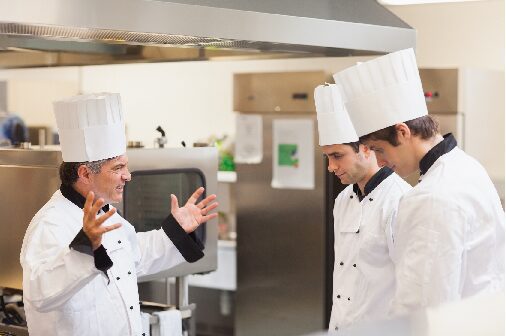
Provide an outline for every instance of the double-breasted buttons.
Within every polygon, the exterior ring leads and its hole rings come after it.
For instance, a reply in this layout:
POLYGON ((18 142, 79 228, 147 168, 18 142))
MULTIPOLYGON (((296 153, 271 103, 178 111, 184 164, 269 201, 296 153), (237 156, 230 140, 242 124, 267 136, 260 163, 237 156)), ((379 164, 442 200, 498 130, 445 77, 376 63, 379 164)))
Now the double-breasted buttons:
POLYGON ((345 264, 341 261, 340 264, 342 266, 345 264))
POLYGON ((340 298, 342 297, 339 295, 337 295, 338 300, 340 298))
POLYGON ((369 201, 373 201, 373 198, 369 198, 369 201))
POLYGON ((353 195, 350 195, 350 199, 353 199, 353 195))
POLYGON ((121 240, 118 240, 118 244, 121 244, 121 240))
POLYGON ((116 277, 116 280, 120 280, 120 277, 116 277))

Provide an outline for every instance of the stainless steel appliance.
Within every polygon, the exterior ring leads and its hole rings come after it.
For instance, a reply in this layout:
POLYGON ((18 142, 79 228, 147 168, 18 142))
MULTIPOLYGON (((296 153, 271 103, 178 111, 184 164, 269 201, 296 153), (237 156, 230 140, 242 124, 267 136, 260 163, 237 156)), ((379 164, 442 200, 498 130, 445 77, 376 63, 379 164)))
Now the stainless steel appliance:
MULTIPOLYGON (((132 183, 124 190, 125 202, 117 206, 139 231, 154 228, 158 220, 165 217, 170 211, 170 193, 175 194, 180 200, 187 199, 196 187, 205 185, 207 193, 215 193, 217 188, 217 152, 215 148, 165 148, 161 149, 128 149, 129 165, 133 178, 132 183)), ((46 150, 0 149, 0 212, 2 216, 0 223, 0 287, 22 289, 22 271, 19 261, 19 255, 25 231, 33 216, 59 187, 58 167, 61 162, 61 152, 57 149, 46 147, 46 150)), ((205 257, 193 264, 183 264, 165 272, 140 279, 142 281, 163 277, 172 277, 214 270, 217 266, 216 256, 217 242, 217 220, 210 220, 200 232, 205 244, 205 257)))
POLYGON ((22 67, 125 63, 150 60, 155 61, 206 60, 224 56, 239 56, 243 58, 369 55, 386 53, 415 46, 416 31, 374 0, 315 0, 303 1, 281 0, 274 1, 170 0, 149 1, 139 0, 48 0, 41 4, 26 0, 9 1, 0 0, 0 48, 4 50, 0 56, 2 67, 22 67))
MULTIPOLYGON (((323 72, 302 72, 298 73, 275 73, 235 74, 234 79, 234 110, 241 113, 261 114, 263 126, 263 158, 260 164, 236 164, 237 181, 234 185, 237 222, 237 281, 236 290, 230 294, 231 306, 230 316, 216 316, 213 321, 197 315, 197 325, 207 335, 270 336, 295 335, 324 329, 326 324, 325 317, 325 246, 326 242, 325 225, 324 157, 318 147, 313 95, 313 88, 329 79, 323 72), (314 149, 313 154, 315 177, 315 188, 311 190, 275 189, 271 188, 273 151, 273 141, 272 124, 276 119, 309 119, 314 121, 314 149)), ((216 292, 213 296, 210 289, 205 295, 201 289, 202 296, 212 300, 220 300, 216 292)), ((217 301, 215 310, 219 310, 217 301)))

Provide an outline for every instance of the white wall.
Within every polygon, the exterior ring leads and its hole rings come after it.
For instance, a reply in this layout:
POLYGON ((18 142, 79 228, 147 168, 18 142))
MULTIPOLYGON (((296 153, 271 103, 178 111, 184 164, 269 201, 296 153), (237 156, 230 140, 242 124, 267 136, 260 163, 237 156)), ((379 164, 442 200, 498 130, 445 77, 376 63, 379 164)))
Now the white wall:
MULTIPOLYGON (((154 138, 158 135, 155 129, 159 124, 165 129, 171 146, 179 146, 182 139, 189 144, 212 135, 234 134, 234 114, 232 110, 232 73, 246 72, 323 70, 332 73, 366 58, 314 58, 278 60, 190 62, 123 65, 13 70, 0 71, 0 79, 32 79, 54 81, 72 81, 78 83, 81 92, 108 91, 121 93, 126 114, 129 140, 142 140, 147 146, 152 146, 154 138)), ((390 10, 418 30, 417 55, 419 65, 423 67, 456 67, 467 66, 504 71, 504 40, 504 0, 482 1, 433 5, 389 6, 390 10)), ((50 104, 45 101, 40 104, 31 104, 27 110, 17 110, 28 122, 47 118, 46 123, 54 126, 50 104)), ((504 132, 502 132, 493 146, 485 144, 484 148, 492 148, 496 151, 504 152, 504 132)), ((34 99, 34 89, 27 88, 26 99, 34 99)), ((499 119, 504 121, 504 108, 501 106, 499 119)))
POLYGON ((153 64, 123 65, 87 67, 82 70, 82 92, 103 91, 112 91, 121 93, 126 114, 128 136, 130 140, 140 140, 151 147, 157 134, 155 129, 159 124, 166 130, 168 139, 170 145, 178 146, 182 140, 189 144, 213 134, 219 136, 224 134, 233 135, 235 127, 232 108, 233 98, 232 78, 234 73, 247 72, 324 70, 330 74, 356 62, 360 58, 334 59, 319 58, 308 60, 293 59, 285 60, 195 62, 153 64))
POLYGON ((505 71, 505 0, 486 0, 484 1, 469 1, 458 3, 449 3, 401 6, 388 6, 387 8, 417 30, 417 60, 420 67, 458 67, 465 66, 500 70, 505 71))

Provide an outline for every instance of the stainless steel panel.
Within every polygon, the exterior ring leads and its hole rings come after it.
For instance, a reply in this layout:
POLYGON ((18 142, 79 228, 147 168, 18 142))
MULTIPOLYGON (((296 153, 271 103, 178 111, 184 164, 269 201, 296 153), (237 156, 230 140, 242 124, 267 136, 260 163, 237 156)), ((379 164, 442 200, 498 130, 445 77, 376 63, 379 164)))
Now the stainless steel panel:
POLYGON ((260 112, 268 113, 283 112, 301 112, 306 113, 311 111, 315 111, 314 94, 314 88, 330 80, 323 71, 314 72, 283 72, 234 74, 234 111, 259 113, 260 112))
POLYGON ((0 150, 0 213, 2 217, 0 221, 0 287, 6 287, 18 289, 22 289, 22 270, 19 260, 19 256, 25 231, 34 215, 47 201, 59 186, 60 182, 57 168, 61 159, 60 152, 40 152, 28 150, 0 150))
POLYGON ((437 93, 437 95, 427 99, 427 106, 430 113, 447 113, 452 114, 458 112, 458 69, 419 69, 420 75, 424 92, 428 92, 437 93))
MULTIPOLYGON (((294 335, 324 329, 324 276, 325 272, 324 241, 324 159, 319 148, 315 146, 315 177, 316 188, 312 190, 287 190, 271 188, 272 168, 272 121, 276 118, 286 118, 286 115, 267 115, 263 117, 264 137, 264 157, 262 163, 250 165, 238 164, 237 169, 237 276, 235 334, 242 336, 256 335, 271 336, 294 335)), ((292 118, 315 118, 310 114, 302 115, 297 114, 292 118)), ((315 130, 315 144, 318 143, 315 130)))
POLYGON ((84 42, 89 41, 113 44, 156 44, 203 48, 211 46, 221 48, 248 49, 263 51, 291 51, 295 53, 313 52, 325 55, 350 55, 356 53, 385 53, 415 46, 416 31, 372 0, 352 1, 341 1, 323 0, 306 2, 306 7, 319 7, 318 11, 295 10, 279 14, 277 9, 300 7, 299 2, 296 7, 291 0, 285 0, 275 7, 268 1, 259 2, 262 11, 250 10, 253 7, 223 8, 222 1, 208 1, 198 4, 163 1, 123 0, 46 0, 43 4, 27 0, 13 1, 0 1, 0 33, 7 36, 44 39, 49 47, 53 40, 79 41, 84 42), (354 13, 346 15, 353 21, 345 21, 341 13, 354 13))

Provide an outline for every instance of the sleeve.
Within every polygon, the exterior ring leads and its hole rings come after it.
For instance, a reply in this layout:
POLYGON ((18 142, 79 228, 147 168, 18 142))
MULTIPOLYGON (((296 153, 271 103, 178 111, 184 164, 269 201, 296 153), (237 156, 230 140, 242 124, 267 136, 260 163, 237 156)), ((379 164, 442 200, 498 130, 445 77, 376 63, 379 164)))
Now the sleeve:
POLYGON ((404 314, 423 307, 430 306, 456 299, 460 297, 460 280, 467 223, 465 213, 457 204, 447 198, 426 194, 401 200, 397 220, 398 233, 395 238, 395 254, 396 290, 391 309, 391 315, 397 315, 404 314))
POLYGON ((21 256, 21 262, 23 269, 23 295, 39 312, 46 312, 58 309, 63 305, 94 278, 101 273, 95 266, 94 257, 69 248, 69 243, 62 238, 67 235, 57 224, 47 219, 38 222, 38 228, 25 238, 26 249, 21 256))
POLYGON ((184 262, 196 262, 204 256, 203 250, 204 246, 194 234, 187 234, 177 222, 171 214, 163 221, 161 229, 136 233, 139 246, 141 258, 137 266, 137 275, 140 276, 153 274, 170 269, 184 262))
POLYGON ((105 276, 109 279, 107 271, 112 267, 113 263, 106 251, 103 245, 102 245, 94 251, 92 249, 92 245, 90 240, 83 230, 82 228, 68 247, 79 252, 87 254, 94 257, 94 261, 95 267, 103 272, 105 276))

